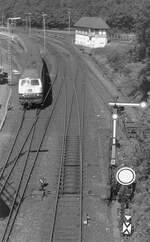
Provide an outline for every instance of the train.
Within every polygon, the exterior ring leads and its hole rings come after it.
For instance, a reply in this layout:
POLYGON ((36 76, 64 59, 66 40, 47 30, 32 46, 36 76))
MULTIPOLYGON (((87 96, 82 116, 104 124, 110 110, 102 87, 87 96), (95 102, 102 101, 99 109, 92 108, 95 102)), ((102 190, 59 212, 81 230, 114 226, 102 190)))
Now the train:
POLYGON ((28 68, 24 70, 20 77, 18 87, 19 101, 21 104, 21 105, 30 107, 34 105, 40 105, 43 103, 44 95, 44 80, 43 75, 39 74, 38 70, 35 68, 28 68))

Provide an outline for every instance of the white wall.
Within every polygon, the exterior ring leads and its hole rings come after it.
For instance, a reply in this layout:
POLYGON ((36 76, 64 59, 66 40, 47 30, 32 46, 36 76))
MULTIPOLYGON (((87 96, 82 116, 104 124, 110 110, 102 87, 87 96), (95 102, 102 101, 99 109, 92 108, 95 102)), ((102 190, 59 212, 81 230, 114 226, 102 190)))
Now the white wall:
POLYGON ((88 35, 80 34, 77 32, 75 34, 75 43, 76 45, 80 45, 92 48, 104 47, 107 43, 107 39, 106 32, 103 34, 96 34, 94 37, 94 33, 92 37, 92 35, 88 35))

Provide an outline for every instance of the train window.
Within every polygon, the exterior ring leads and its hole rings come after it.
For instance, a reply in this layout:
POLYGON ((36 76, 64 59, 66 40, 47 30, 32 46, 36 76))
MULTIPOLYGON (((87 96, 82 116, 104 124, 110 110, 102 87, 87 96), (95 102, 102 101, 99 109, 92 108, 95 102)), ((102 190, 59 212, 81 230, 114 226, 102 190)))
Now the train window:
POLYGON ((23 86, 25 84, 29 84, 29 80, 25 79, 21 81, 21 86, 23 86))
POLYGON ((39 80, 36 80, 32 79, 31 81, 31 85, 39 85, 39 80))

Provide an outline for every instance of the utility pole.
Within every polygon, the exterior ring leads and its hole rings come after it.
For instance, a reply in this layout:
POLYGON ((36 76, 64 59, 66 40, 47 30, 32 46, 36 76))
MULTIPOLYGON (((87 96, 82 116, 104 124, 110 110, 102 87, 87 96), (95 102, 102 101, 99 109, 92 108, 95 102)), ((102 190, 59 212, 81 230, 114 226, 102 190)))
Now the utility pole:
POLYGON ((9 85, 12 85, 12 59, 11 46, 11 42, 13 38, 13 36, 11 36, 10 23, 10 21, 17 20, 21 19, 21 17, 17 17, 13 18, 8 18, 7 21, 7 27, 9 35, 8 38, 8 81, 9 85))
POLYGON ((26 32, 28 32, 28 17, 26 15, 25 19, 26 27, 26 32))
POLYGON ((28 13, 29 17, 29 37, 31 37, 31 13, 28 13))
POLYGON ((2 11, 2 27, 4 24, 4 15, 2 11))
POLYGON ((28 21, 26 19, 26 27, 28 22, 28 33, 29 37, 31 37, 31 17, 32 13, 28 12, 30 13, 26 13, 27 16, 28 14, 28 21))
POLYGON ((45 49, 46 45, 46 30, 45 17, 48 15, 44 13, 42 13, 43 21, 43 31, 44 45, 44 55, 46 51, 46 47, 45 49))
POLYGON ((68 20, 69 24, 68 29, 70 34, 70 29, 71 17, 71 11, 69 9, 68 13, 68 17, 69 19, 68 20))
MULTIPOLYGON (((12 83, 12 61, 11 46, 11 37, 9 36, 8 39, 8 84, 11 85, 12 83)), ((8 18, 7 21, 7 26, 8 32, 9 34, 10 36, 11 35, 10 30, 10 23, 9 22, 10 18, 8 18)))

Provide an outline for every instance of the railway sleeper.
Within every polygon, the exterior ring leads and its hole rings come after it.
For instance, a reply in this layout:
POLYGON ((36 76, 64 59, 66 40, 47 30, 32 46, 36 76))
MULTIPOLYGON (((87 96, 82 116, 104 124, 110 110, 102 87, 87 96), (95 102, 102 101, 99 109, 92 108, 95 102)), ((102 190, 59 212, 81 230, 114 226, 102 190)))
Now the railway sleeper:
POLYGON ((68 164, 66 164, 65 162, 64 167, 69 167, 67 168, 71 167, 69 168, 74 167, 80 167, 80 164, 70 164, 72 163, 68 164))
POLYGON ((79 177, 79 175, 77 180, 76 174, 71 175, 73 174, 68 174, 68 175, 64 177, 64 184, 69 184, 72 183, 74 186, 76 183, 80 183, 79 177), (69 183, 69 182, 70 182, 70 183, 69 183))
POLYGON ((79 160, 80 156, 79 151, 66 151, 64 154, 65 159, 66 158, 70 157, 74 159, 77 159, 78 158, 79 160))
POLYGON ((76 195, 80 194, 80 191, 73 191, 75 192, 71 191, 64 191, 63 190, 62 195, 76 195))
POLYGON ((72 140, 71 142, 69 141, 67 142, 66 143, 65 147, 68 148, 73 149, 71 148, 78 149, 79 149, 80 145, 80 141, 73 142, 72 140))
POLYGON ((77 184, 80 185, 80 181, 78 178, 77 180, 75 176, 73 177, 68 175, 68 176, 64 178, 64 186, 76 186, 77 184))
POLYGON ((72 146, 77 147, 79 147, 80 141, 80 139, 76 140, 71 139, 73 140, 68 140, 67 138, 66 143, 67 148, 68 147, 72 146))
POLYGON ((64 165, 65 169, 70 169, 71 170, 72 169, 73 170, 77 168, 78 170, 80 167, 80 163, 79 162, 77 163, 76 161, 76 164, 72 163, 67 162, 69 163, 65 162, 64 165))
POLYGON ((80 157, 80 155, 79 150, 65 150, 64 154, 64 158, 66 156, 76 157, 80 157))
POLYGON ((70 169, 69 170, 65 170, 64 173, 64 179, 68 177, 71 177, 75 179, 76 181, 78 179, 80 175, 79 170, 80 169, 73 169, 75 170, 70 169))
POLYGON ((74 185, 75 187, 76 184, 80 184, 80 177, 75 174, 71 175, 73 174, 69 174, 65 176, 64 179, 63 184, 67 186, 67 185, 71 186, 69 185, 74 185))
POLYGON ((69 141, 71 140, 75 141, 73 140, 79 140, 80 139, 80 135, 68 135, 64 138, 69 141))
POLYGON ((67 237, 64 238, 63 239, 61 234, 60 237, 56 237, 56 240, 54 237, 54 242, 64 242, 62 241, 67 242, 77 242, 79 238, 78 237, 72 238, 68 237, 70 238, 65 238, 67 237))
POLYGON ((74 182, 71 183, 70 181, 69 184, 64 184, 63 189, 64 190, 71 189, 71 191, 75 191, 79 190, 79 186, 80 186, 79 182, 75 184, 74 182))
POLYGON ((70 195, 68 194, 73 195, 75 195, 73 194, 78 195, 80 194, 80 190, 79 185, 76 185, 75 187, 74 183, 72 186, 66 186, 64 185, 61 190, 61 194, 66 195, 70 195))
POLYGON ((78 183, 79 185, 80 181, 80 177, 76 175, 79 175, 75 173, 76 174, 72 173, 74 174, 68 174, 65 176, 63 181, 64 185, 68 185, 66 184, 70 185, 71 184, 76 185, 78 183))
POLYGON ((80 166, 80 160, 78 159, 67 159, 66 161, 65 159, 64 166, 80 166))
POLYGON ((72 239, 77 239, 76 242, 78 241, 78 235, 77 237, 78 231, 77 229, 75 232, 76 227, 75 226, 73 227, 70 226, 69 229, 68 226, 65 227, 63 228, 65 229, 61 228, 62 229, 57 231, 57 236, 56 234, 57 238, 60 236, 60 238, 65 239, 63 238, 62 237, 62 236, 65 237, 66 240, 67 236, 69 240, 69 238, 72 239), (66 230, 68 229, 69 231, 67 234, 66 230), (67 227, 67 229, 65 228, 67 227))
POLYGON ((64 215, 63 211, 62 213, 59 213, 58 216, 59 220, 57 221, 57 225, 59 225, 58 228, 59 226, 59 230, 57 231, 61 231, 60 230, 66 233, 67 235, 67 233, 70 234, 71 230, 73 231, 71 232, 75 234, 74 229, 74 228, 78 228, 78 223, 79 223, 78 219, 80 214, 76 213, 69 213, 65 216, 62 215, 64 215), (66 227, 70 229, 69 231, 66 230, 65 232, 65 229, 66 227))
POLYGON ((72 187, 72 188, 76 188, 80 186, 80 182, 72 179, 67 179, 66 184, 65 182, 63 188, 72 187))
POLYGON ((66 163, 71 162, 69 163, 74 162, 76 163, 74 164, 78 164, 80 160, 80 156, 77 156, 73 155, 75 156, 69 155, 68 155, 64 157, 65 159, 64 158, 65 162, 66 163))
POLYGON ((2 192, 1 197, 5 202, 6 202, 8 206, 11 205, 12 201, 13 203, 15 193, 17 192, 15 191, 13 191, 13 193, 9 191, 6 189, 2 192))
POLYGON ((72 209, 72 205, 74 204, 74 206, 79 206, 80 196, 79 194, 74 195, 68 194, 65 195, 60 197, 59 202, 59 206, 60 208, 62 203, 62 207, 66 205, 65 204, 67 205, 67 209, 72 209))

